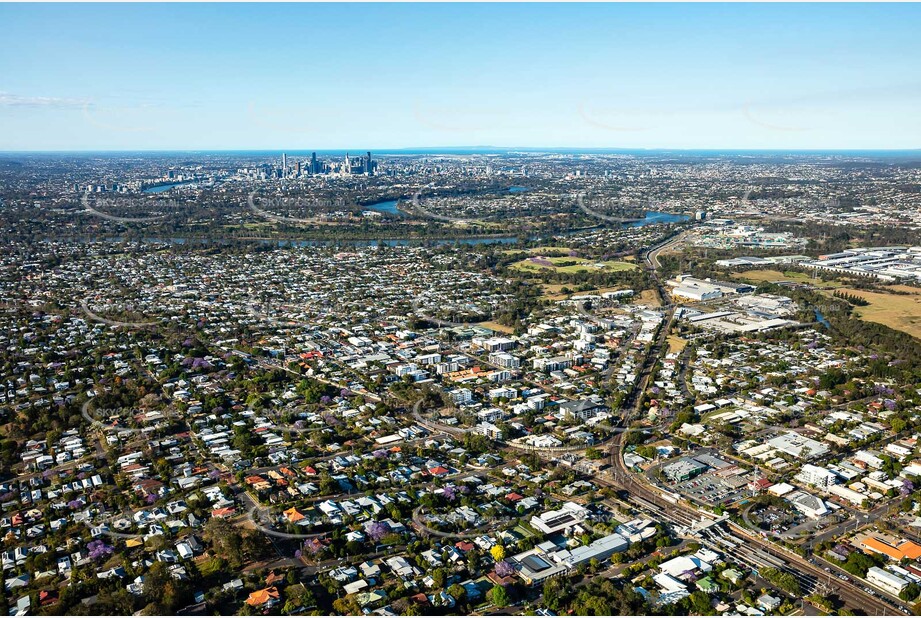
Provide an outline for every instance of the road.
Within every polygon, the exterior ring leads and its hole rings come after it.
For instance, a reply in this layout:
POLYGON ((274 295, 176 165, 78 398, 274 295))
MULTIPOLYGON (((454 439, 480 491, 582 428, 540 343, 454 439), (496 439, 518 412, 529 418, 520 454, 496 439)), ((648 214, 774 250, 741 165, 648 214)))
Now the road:
MULTIPOLYGON (((711 532, 704 531, 701 536, 721 551, 744 561, 751 567, 773 566, 792 574, 807 593, 832 587, 823 583, 825 579, 831 584, 831 576, 818 566, 798 555, 757 536, 728 520, 728 532, 719 525, 710 528, 711 532)), ((643 475, 636 474, 625 465, 623 457, 625 433, 618 433, 610 443, 610 452, 613 475, 593 477, 598 484, 627 491, 629 501, 641 509, 684 530, 702 521, 704 513, 649 485, 643 475)), ((644 363, 641 377, 627 399, 621 424, 628 426, 638 416, 646 381, 662 350, 674 318, 674 307, 649 350, 644 363)), ((904 614, 894 604, 870 595, 852 582, 835 579, 833 591, 851 608, 862 610, 868 614, 904 614)), ((682 241, 683 233, 647 252, 644 261, 664 300, 665 296, 656 270, 659 266, 658 253, 682 241)))
MULTIPOLYGON (((881 598, 871 596, 854 583, 838 579, 832 582, 832 577, 816 564, 770 542, 731 522, 727 522, 727 529, 718 524, 702 533, 702 541, 741 561, 753 568, 774 566, 792 574, 806 592, 822 591, 834 585, 834 592, 850 607, 872 614, 893 614, 900 613, 896 606, 881 598)), ((599 485, 626 490, 631 504, 661 520, 685 530, 699 524, 706 514, 667 495, 660 489, 650 486, 642 475, 635 474, 624 465, 623 452, 626 432, 622 431, 611 440, 610 447, 613 475, 598 475, 593 478, 599 485)), ((619 424, 622 428, 627 428, 640 412, 642 398, 655 365, 663 350, 675 318, 675 306, 668 303, 666 293, 656 271, 660 267, 659 254, 683 242, 686 231, 647 251, 642 261, 649 270, 667 314, 645 356, 633 388, 624 403, 624 416, 619 424)), ((464 432, 458 428, 447 428, 439 424, 436 429, 455 435, 464 432)), ((260 359, 261 366, 288 370, 282 366, 260 359)), ((424 425, 429 424, 416 409, 413 413, 417 421, 424 425)), ((484 359, 476 359, 488 366, 484 359)))
MULTIPOLYGON (((770 542, 753 535, 747 530, 731 522, 726 522, 732 534, 727 540, 736 545, 731 551, 720 547, 723 552, 745 560, 749 567, 774 566, 773 562, 780 563, 778 567, 791 573, 805 590, 817 590, 821 581, 830 579, 829 574, 803 558, 770 542)), ((640 508, 679 527, 686 528, 702 518, 703 513, 680 502, 674 503, 658 490, 646 485, 642 477, 627 469, 623 461, 621 444, 623 433, 616 438, 612 454, 615 472, 613 481, 596 477, 596 481, 603 485, 624 489, 629 492, 630 500, 640 508)), ((862 610, 869 614, 902 614, 894 604, 868 594, 855 584, 839 580, 833 582, 837 595, 850 607, 862 610)))
POLYGON ((645 255, 644 260, 648 268, 655 270, 661 267, 658 258, 663 251, 671 250, 683 242, 691 231, 689 228, 678 234, 651 248, 645 255))

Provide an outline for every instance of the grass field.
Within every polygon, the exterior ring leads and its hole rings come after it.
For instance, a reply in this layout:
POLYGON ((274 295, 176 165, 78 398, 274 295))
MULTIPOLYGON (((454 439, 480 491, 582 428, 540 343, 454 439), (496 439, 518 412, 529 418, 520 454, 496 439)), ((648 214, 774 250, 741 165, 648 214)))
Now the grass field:
POLYGON ((525 249, 513 249, 505 250, 501 253, 506 254, 526 253, 532 255, 570 255, 568 254, 574 250, 568 247, 543 246, 525 249))
POLYGON ((617 272, 635 269, 636 265, 621 261, 598 262, 582 258, 563 256, 544 256, 528 258, 510 265, 513 269, 529 272, 539 272, 554 271, 567 273, 586 272, 617 272))
MULTIPOLYGON (((624 286, 606 287, 602 287, 590 290, 577 292, 571 292, 568 294, 562 293, 562 288, 571 287, 564 284, 546 284, 541 284, 543 292, 542 298, 556 301, 561 300, 565 300, 574 294, 589 294, 600 295, 609 292, 625 289, 624 286)), ((632 298, 626 298, 621 302, 631 302, 632 298)), ((539 283, 538 280, 532 283, 539 283)))
MULTIPOLYGON (((542 298, 555 301, 558 300, 565 300, 572 294, 565 294, 560 291, 567 286, 563 284, 540 284, 542 288, 543 292, 542 298)), ((533 281, 533 283, 540 283, 537 281, 533 281)))
POLYGON ((514 332, 514 329, 508 326, 503 325, 493 321, 485 321, 483 322, 477 323, 477 325, 486 328, 499 332, 510 334, 514 332))
POLYGON ((831 280, 825 280, 821 278, 814 278, 807 274, 793 271, 782 271, 767 269, 765 270, 753 270, 731 274, 732 278, 748 281, 754 283, 787 281, 810 284, 820 288, 832 288, 842 285, 841 281, 831 280))
POLYGON ((921 289, 903 285, 885 286, 894 291, 905 292, 905 294, 892 294, 884 292, 872 292, 853 289, 840 280, 816 278, 802 272, 768 270, 754 270, 732 274, 733 278, 755 283, 764 282, 791 281, 799 283, 807 283, 821 289, 823 293, 831 297, 836 290, 860 296, 871 304, 865 307, 856 307, 854 312, 860 319, 881 324, 921 339, 921 289))
MULTIPOLYGON (((864 320, 881 324, 908 334, 921 340, 921 289, 908 286, 896 285, 888 288, 899 291, 906 292, 908 294, 891 294, 883 292, 871 292, 844 287, 838 289, 842 292, 858 296, 869 302, 868 306, 854 308, 854 313, 864 320)), ((831 296, 833 292, 826 292, 831 296)))
POLYGON ((682 352, 688 344, 688 341, 682 338, 675 335, 670 335, 666 338, 669 346, 669 353, 673 353, 676 354, 682 352))

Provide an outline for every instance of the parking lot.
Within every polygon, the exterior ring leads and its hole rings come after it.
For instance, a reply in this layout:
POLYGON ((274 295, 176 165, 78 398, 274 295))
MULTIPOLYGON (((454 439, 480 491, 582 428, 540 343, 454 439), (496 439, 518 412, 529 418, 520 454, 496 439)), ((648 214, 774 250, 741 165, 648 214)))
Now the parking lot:
POLYGON ((793 509, 787 510, 771 505, 753 508, 750 513, 750 518, 753 523, 766 530, 771 530, 777 533, 783 534, 802 523, 804 517, 793 509))
POLYGON ((674 485, 674 489, 696 502, 712 506, 720 504, 729 504, 744 498, 750 493, 747 488, 749 480, 748 475, 724 476, 709 472, 695 478, 680 482, 674 485))

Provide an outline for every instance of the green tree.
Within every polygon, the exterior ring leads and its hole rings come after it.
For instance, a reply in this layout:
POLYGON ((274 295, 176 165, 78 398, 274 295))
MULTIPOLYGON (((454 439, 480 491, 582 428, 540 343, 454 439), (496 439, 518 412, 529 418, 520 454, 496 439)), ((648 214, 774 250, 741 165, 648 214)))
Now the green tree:
POLYGON ((899 594, 899 598, 904 601, 909 602, 915 600, 921 593, 921 588, 917 583, 912 582, 907 585, 899 594))
POLYGON ((767 581, 784 590, 794 595, 799 595, 801 591, 798 581, 789 573, 772 568, 765 568, 759 571, 760 575, 767 581))
POLYGON ((704 592, 700 590, 697 590, 690 595, 690 605, 695 614, 702 615, 709 615, 713 613, 713 608, 709 596, 704 592))
POLYGON ((462 586, 455 583, 448 587, 447 592, 450 596, 454 598, 458 604, 462 604, 466 599, 466 589, 462 586))
POLYGON ((843 566, 845 570, 852 574, 862 578, 866 576, 868 569, 876 565, 876 561, 870 556, 861 552, 854 551, 850 554, 843 566))
POLYGON ((488 593, 489 599, 497 608, 505 608, 510 602, 508 593, 505 587, 500 585, 495 585, 488 593))

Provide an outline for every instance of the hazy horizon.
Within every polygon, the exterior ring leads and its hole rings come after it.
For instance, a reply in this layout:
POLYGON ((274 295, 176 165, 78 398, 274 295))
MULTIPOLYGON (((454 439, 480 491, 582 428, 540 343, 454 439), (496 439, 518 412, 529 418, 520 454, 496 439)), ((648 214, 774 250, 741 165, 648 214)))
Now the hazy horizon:
POLYGON ((374 148, 370 147, 343 148, 339 147, 329 148, 176 148, 151 149, 147 148, 101 149, 29 150, 0 150, 0 154, 47 154, 51 155, 74 154, 166 154, 174 153, 238 154, 271 154, 308 155, 314 152, 325 155, 363 154, 367 151, 380 155, 415 154, 510 154, 518 153, 531 154, 549 153, 554 154, 607 154, 665 153, 786 154, 894 154, 921 153, 921 148, 758 148, 666 148, 580 147, 570 146, 536 147, 511 146, 505 147, 481 146, 419 146, 415 147, 374 148))

